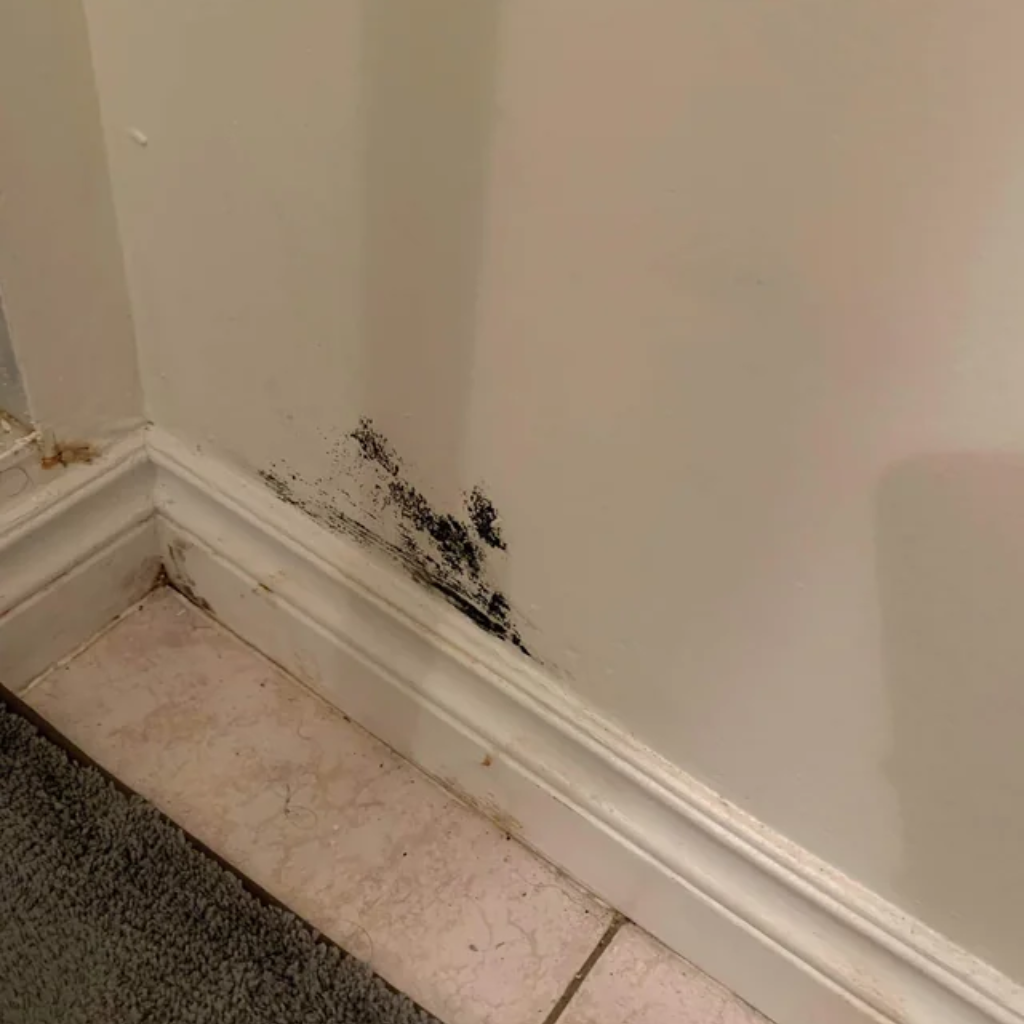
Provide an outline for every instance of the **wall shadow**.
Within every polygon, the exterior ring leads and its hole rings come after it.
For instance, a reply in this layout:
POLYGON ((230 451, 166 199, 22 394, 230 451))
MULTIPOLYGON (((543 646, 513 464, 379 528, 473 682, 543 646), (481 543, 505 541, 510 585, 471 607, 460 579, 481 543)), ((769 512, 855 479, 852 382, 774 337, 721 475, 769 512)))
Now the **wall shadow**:
POLYGON ((932 926, 1017 979, 1024 975, 1024 824, 1019 811, 1024 805, 1024 456, 981 453, 928 455, 896 465, 883 479, 877 493, 876 536, 886 679, 892 714, 892 748, 884 769, 897 794, 902 814, 904 857, 897 885, 902 904, 932 926))
MULTIPOLYGON (((0 412, 8 413, 25 425, 31 421, 27 401, 9 332, 3 306, 2 296, 0 296, 0 412)), ((4 439, 0 438, 0 448, 4 439)))
POLYGON ((368 449, 365 433, 358 435, 363 463, 354 470, 362 508, 373 511, 372 533, 406 558, 406 568, 485 630, 491 622, 490 606, 498 611, 497 635, 509 636, 500 623, 508 604, 493 580, 502 559, 501 546, 481 543, 466 506, 472 483, 465 478, 463 459, 473 381, 481 269, 485 244, 500 24, 499 0, 442 0, 427 5, 411 0, 364 0, 361 10, 362 121, 361 154, 360 416, 370 421, 375 439, 368 449))
POLYGON ((426 5, 412 0, 365 0, 362 7, 361 78, 363 92, 362 191, 361 379, 364 409, 401 452, 408 453, 438 496, 452 498, 462 483, 459 468, 472 382, 480 274, 486 228, 490 159, 494 119, 500 9, 497 0, 440 0, 426 5))

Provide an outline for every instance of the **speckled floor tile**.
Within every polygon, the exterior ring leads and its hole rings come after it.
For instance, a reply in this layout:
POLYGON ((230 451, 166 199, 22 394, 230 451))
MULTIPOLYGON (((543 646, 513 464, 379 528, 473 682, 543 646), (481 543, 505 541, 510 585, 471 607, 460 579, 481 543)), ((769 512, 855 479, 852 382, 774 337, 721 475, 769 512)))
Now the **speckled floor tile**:
POLYGON ((559 1024, 769 1024, 766 1020, 721 986, 632 925, 626 925, 620 930, 591 971, 560 1019, 559 1024))
POLYGON ((170 591, 159 592, 65 667, 57 669, 29 691, 27 701, 90 755, 329 936, 370 962, 381 974, 449 1024, 527 1024, 543 1020, 609 924, 609 911, 537 857, 462 804, 170 591))

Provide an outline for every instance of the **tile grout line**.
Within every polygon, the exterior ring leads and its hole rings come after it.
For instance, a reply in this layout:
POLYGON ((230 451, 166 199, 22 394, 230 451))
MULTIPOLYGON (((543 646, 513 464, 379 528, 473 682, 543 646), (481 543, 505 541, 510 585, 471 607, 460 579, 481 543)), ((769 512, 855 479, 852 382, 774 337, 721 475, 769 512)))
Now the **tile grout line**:
POLYGON ((556 1024, 594 967, 626 921, 624 916, 615 911, 611 921, 603 934, 580 968, 575 974, 562 994, 544 1020, 542 1024, 556 1024))

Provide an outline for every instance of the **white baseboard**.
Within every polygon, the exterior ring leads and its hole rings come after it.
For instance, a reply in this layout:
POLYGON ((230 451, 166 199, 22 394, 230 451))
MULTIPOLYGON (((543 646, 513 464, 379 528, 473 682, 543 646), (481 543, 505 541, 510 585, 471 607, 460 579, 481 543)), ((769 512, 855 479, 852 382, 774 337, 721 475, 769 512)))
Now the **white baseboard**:
POLYGON ((577 702, 538 670, 389 567, 373 560, 356 544, 332 535, 273 497, 262 485, 156 431, 149 446, 157 471, 156 504, 168 571, 181 587, 208 604, 220 620, 403 755, 434 775, 674 949, 782 1024, 1022 1024, 1024 992, 1010 981, 725 802, 577 702))
POLYGON ((38 457, 22 468, 27 487, 0 506, 0 681, 14 692, 23 689, 40 672, 68 655, 150 589, 161 565, 153 508, 153 474, 142 430, 111 445, 94 463, 38 471, 38 457))

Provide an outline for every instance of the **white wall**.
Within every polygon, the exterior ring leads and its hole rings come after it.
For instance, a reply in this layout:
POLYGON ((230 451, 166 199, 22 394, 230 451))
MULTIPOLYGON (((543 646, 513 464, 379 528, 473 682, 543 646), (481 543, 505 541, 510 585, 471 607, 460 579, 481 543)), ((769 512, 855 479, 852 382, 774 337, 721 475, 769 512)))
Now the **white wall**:
POLYGON ((143 413, 129 301, 119 243, 84 14, 79 0, 37 3, 17 0, 0 5, 0 288, 11 349, 0 338, 0 390, 0 405, 53 431, 58 441, 100 442, 141 422, 143 413), (12 382, 11 348, 20 369, 20 383, 12 382))
POLYGON ((509 550, 493 569, 524 623, 524 641, 556 676, 656 749, 765 821, 1024 981, 1024 684, 1024 634, 1015 618, 1024 604, 1024 119, 1023 6, 1017 1, 633 0, 434 0, 203 0, 86 0, 150 415, 165 427, 224 452, 255 473, 273 467, 373 525, 346 435, 370 415, 431 501, 454 510, 462 491, 483 480, 501 512, 509 550))

